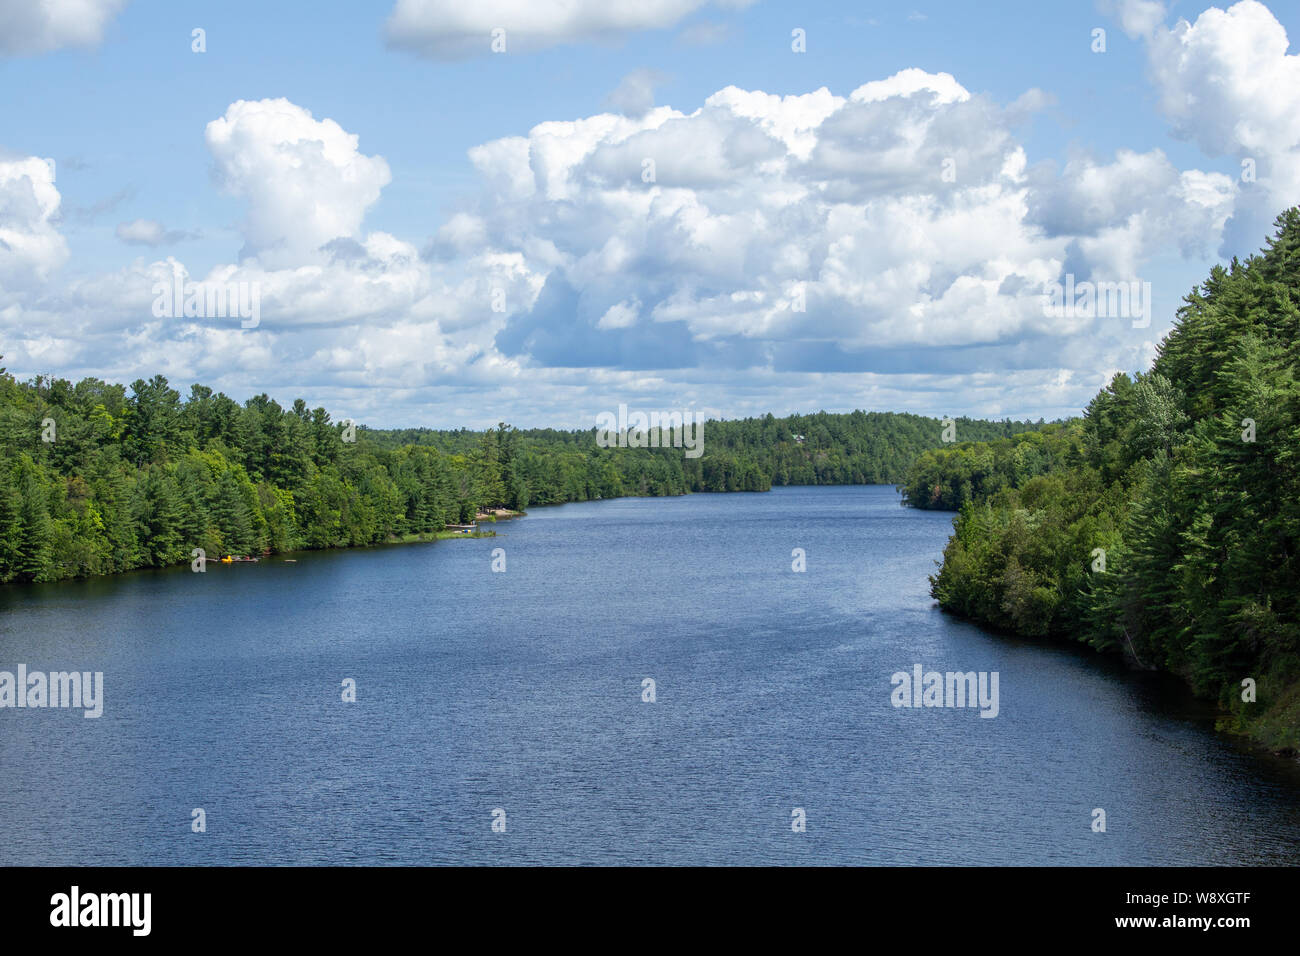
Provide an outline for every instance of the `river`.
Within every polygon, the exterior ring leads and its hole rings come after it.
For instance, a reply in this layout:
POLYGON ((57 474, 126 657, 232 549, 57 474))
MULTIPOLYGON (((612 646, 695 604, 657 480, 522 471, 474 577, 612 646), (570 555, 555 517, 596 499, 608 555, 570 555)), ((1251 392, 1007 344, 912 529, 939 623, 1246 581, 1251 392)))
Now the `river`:
POLYGON ((929 598, 927 579, 951 529, 951 515, 902 508, 892 487, 779 488, 767 493, 601 501, 547 508, 496 526, 498 537, 273 557, 257 564, 142 572, 89 581, 0 588, 0 669, 103 671, 103 716, 87 720, 78 709, 0 709, 0 864, 636 864, 1300 864, 1300 778, 1291 762, 1246 752, 1213 730, 1213 716, 1168 679, 1135 672, 1085 649, 1006 638, 943 615, 929 598), (969 707, 894 707, 892 676, 914 669, 998 674, 997 716, 969 707), (1093 832, 1094 809, 1105 810, 1106 832, 1093 832), (355 681, 356 702, 344 702, 343 681, 355 681), (498 547, 506 570, 491 570, 498 547))

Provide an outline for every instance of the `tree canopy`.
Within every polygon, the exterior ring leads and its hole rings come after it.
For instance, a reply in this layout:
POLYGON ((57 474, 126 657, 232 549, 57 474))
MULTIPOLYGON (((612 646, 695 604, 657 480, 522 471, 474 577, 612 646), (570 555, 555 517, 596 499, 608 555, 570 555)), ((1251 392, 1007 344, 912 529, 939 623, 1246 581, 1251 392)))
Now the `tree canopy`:
POLYGON ((1230 714, 1227 724, 1284 749, 1300 745, 1300 323, 1300 208, 1279 215, 1275 234, 1258 255, 1213 269, 1208 279, 1186 296, 1149 372, 1117 375, 1090 403, 1081 420, 1008 439, 925 452, 918 457, 901 487, 913 506, 960 509, 931 592, 945 609, 1024 636, 1058 635, 1124 653, 1143 666, 1162 668, 1184 677, 1199 694, 1217 699, 1230 714))
MULTIPOLYGON (((0 582, 47 581, 188 562, 195 547, 211 556, 366 545, 439 530, 485 511, 631 495, 672 495, 703 491, 765 491, 773 484, 881 483, 899 481, 912 457, 940 441, 940 422, 919 416, 856 412, 704 423, 702 457, 686 458, 681 448, 600 448, 594 430, 516 429, 504 423, 486 431, 353 428, 298 398, 287 409, 264 393, 241 403, 196 383, 184 397, 161 376, 134 381, 129 388, 90 377, 78 383, 40 376, 22 384, 0 368, 0 582)), ((1034 426, 1027 423, 961 421, 959 427, 988 439, 1034 426)))

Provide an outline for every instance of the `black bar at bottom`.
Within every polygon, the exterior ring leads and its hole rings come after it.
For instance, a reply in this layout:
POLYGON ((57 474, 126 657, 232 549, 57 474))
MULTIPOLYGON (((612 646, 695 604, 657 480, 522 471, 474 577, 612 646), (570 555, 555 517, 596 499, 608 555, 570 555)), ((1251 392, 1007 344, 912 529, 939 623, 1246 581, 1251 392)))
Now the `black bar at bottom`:
POLYGON ((816 921, 817 936, 840 925, 859 938, 877 931, 898 930, 926 944, 950 939, 968 944, 1049 938, 1185 942, 1194 936, 1226 945, 1275 939, 1295 926, 1296 868, 984 868, 666 869, 261 868, 10 868, 0 871, 0 919, 7 943, 34 936, 84 945, 240 941, 373 941, 465 925, 496 941, 502 933, 572 931, 613 922, 624 925, 630 939, 652 946, 666 927, 689 923, 736 938, 779 931, 799 933, 805 921, 816 921))

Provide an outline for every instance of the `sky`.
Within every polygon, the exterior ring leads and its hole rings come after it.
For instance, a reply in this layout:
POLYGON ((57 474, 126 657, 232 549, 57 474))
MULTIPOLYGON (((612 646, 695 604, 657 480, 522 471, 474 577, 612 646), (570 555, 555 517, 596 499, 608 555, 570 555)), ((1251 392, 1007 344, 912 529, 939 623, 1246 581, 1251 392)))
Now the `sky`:
POLYGON ((242 400, 265 391, 286 406, 296 398, 374 427, 586 426, 620 406, 726 417, 856 409, 1047 420, 1076 414, 1116 372, 1146 369, 1182 300, 1216 263, 1258 251, 1279 211, 1300 202, 1300 59, 1288 39, 1300 30, 1300 3, 1244 1, 1224 7, 1153 0, 909 4, 714 0, 393 0, 382 3, 102 0, 0 0, 0 362, 22 380, 39 374, 127 383, 161 373, 184 394, 197 381, 242 400), (1134 290, 1099 309, 1049 294, 1091 285, 1134 290), (187 286, 231 293, 225 308, 184 309, 187 286))

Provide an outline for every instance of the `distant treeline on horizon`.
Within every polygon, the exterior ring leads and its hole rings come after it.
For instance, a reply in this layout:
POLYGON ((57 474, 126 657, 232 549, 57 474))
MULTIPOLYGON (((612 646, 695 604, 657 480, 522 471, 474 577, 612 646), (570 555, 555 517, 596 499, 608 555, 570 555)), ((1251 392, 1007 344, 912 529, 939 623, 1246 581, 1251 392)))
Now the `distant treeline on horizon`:
MULTIPOLYGON (((125 386, 88 378, 76 383, 42 376, 22 383, 0 368, 0 582, 48 581, 190 562, 194 549, 215 556, 368 545, 441 530, 447 525, 470 521, 481 511, 636 495, 674 495, 692 492, 767 491, 772 485, 899 483, 919 453, 942 445, 943 422, 905 413, 824 413, 706 422, 702 457, 688 459, 680 448, 600 448, 594 430, 515 429, 504 423, 489 431, 353 428, 299 399, 286 409, 264 394, 239 402, 198 384, 185 399, 161 375, 125 386)), ((993 439, 1043 427, 1043 423, 958 419, 954 428, 963 439, 993 439)))

